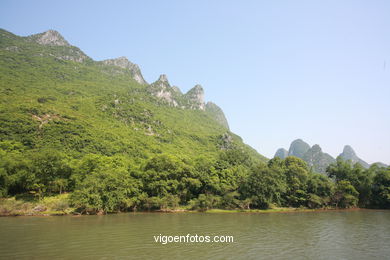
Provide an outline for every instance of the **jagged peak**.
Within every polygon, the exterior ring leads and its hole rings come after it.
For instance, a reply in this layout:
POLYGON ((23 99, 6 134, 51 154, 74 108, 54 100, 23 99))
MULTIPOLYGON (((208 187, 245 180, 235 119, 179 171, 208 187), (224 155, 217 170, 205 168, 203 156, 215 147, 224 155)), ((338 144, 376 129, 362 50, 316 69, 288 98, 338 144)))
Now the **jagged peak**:
POLYGON ((154 83, 150 84, 154 87, 159 86, 157 87, 164 88, 171 88, 170 84, 166 75, 165 74, 161 74, 157 80, 154 83))
POLYGON ((123 68, 132 69, 136 68, 139 69, 138 65, 131 62, 124 56, 122 56, 117 58, 111 59, 107 59, 102 61, 104 64, 117 66, 123 68))
POLYGON ((186 95, 189 96, 200 96, 202 98, 202 102, 203 102, 204 90, 202 86, 198 84, 194 86, 194 87, 187 91, 186 95))
POLYGON ((204 95, 204 91, 201 85, 197 84, 186 93, 185 95, 187 98, 190 104, 190 108, 192 109, 196 109, 205 110, 204 95))
POLYGON ((70 46, 70 45, 65 39, 58 31, 50 29, 42 33, 36 34, 29 36, 31 38, 37 42, 38 43, 43 45, 62 46, 70 46))
POLYGON ((103 59, 102 63, 108 65, 116 66, 121 68, 130 70, 130 71, 132 74, 134 80, 141 84, 147 84, 143 77, 140 69, 138 65, 129 61, 126 56, 122 56, 117 58, 104 60, 103 59))
POLYGON ((190 91, 203 92, 204 92, 204 90, 202 86, 200 84, 196 84, 191 90, 190 88, 190 91))
POLYGON ((345 145, 343 149, 343 152, 339 155, 342 159, 347 160, 351 160, 353 164, 357 162, 360 163, 363 167, 368 168, 369 166, 369 164, 358 157, 354 150, 353 149, 350 145, 345 145))
POLYGON ((168 79, 166 75, 167 74, 161 74, 158 79, 157 81, 164 82, 169 84, 168 79))

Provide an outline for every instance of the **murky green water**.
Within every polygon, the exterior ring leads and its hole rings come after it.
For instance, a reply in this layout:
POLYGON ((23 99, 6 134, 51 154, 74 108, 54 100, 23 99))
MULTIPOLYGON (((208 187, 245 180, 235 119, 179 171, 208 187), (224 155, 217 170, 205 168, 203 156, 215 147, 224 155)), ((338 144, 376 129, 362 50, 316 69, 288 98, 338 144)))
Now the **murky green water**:
POLYGON ((331 211, 326 212, 254 214, 242 213, 223 213, 219 214, 189 213, 164 214, 160 213, 136 213, 101 216, 63 217, 0 217, 0 258, 7 259, 20 258, 50 259, 54 258, 73 259, 228 259, 390 259, 390 211, 331 211), (164 235, 227 235, 234 236, 234 243, 170 243, 165 245, 155 242, 153 236, 164 235))

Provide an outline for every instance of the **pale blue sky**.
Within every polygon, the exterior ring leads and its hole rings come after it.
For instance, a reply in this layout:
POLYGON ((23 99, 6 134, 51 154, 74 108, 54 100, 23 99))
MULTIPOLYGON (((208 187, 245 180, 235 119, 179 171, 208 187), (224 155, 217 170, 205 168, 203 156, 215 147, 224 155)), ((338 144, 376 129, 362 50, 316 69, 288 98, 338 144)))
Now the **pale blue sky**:
POLYGON ((232 131, 243 137, 244 141, 266 156, 272 157, 278 147, 288 148, 291 141, 300 137, 312 145, 317 143, 332 156, 338 156, 345 144, 350 144, 361 158, 369 162, 382 161, 390 165, 390 1, 339 1, 100 1, 0 1, 0 27, 23 36, 51 29, 58 30, 70 43, 79 47, 95 60, 125 56, 140 66, 147 81, 152 82, 161 74, 166 73, 171 83, 186 91, 196 84, 204 86, 207 100, 213 101, 222 107, 228 119, 232 131))

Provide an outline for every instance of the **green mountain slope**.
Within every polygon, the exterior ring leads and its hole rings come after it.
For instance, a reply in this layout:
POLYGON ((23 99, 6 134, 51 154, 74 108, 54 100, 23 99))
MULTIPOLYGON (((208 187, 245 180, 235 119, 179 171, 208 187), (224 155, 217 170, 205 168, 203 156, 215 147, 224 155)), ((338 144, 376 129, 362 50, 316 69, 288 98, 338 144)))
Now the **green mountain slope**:
MULTIPOLYGON (((342 164, 333 165, 332 173, 336 178, 336 184, 326 177, 311 172, 304 161, 293 156, 304 156, 311 151, 315 155, 305 159, 309 161, 321 160, 321 148, 309 146, 301 140, 294 142, 285 161, 278 158, 269 161, 243 142, 241 138, 230 131, 223 111, 215 104, 204 102, 204 90, 199 84, 186 93, 171 85, 165 75, 161 75, 158 80, 150 84, 144 80, 140 68, 123 57, 102 61, 94 61, 76 47, 72 46, 56 31, 49 31, 27 37, 20 37, 0 29, 0 215, 33 214, 47 210, 62 214, 67 212, 98 213, 139 210, 183 208, 206 210, 212 208, 240 209, 267 208, 273 206, 298 207, 305 206, 315 208, 335 205, 345 207, 356 206, 359 198, 354 187, 367 187, 359 183, 344 181, 356 169, 342 164), (45 202, 46 196, 57 196, 49 199, 45 202)), ((362 202, 380 207, 388 207, 387 188, 388 170, 375 166, 372 171, 375 200, 369 201, 362 196, 362 202)), ((367 175, 365 170, 356 168, 362 175, 367 175)))
POLYGON ((51 31, 27 37, 19 37, 1 29, 0 34, 0 63, 1 111, 0 122, 2 126, 0 134, 1 140, 12 140, 20 142, 31 150, 49 146, 60 150, 78 153, 97 153, 108 155, 119 153, 127 154, 135 160, 139 158, 149 158, 152 154, 167 153, 192 158, 202 155, 214 157, 220 152, 219 144, 224 134, 230 135, 234 144, 250 153, 254 160, 266 160, 260 155, 256 154, 235 135, 229 132, 226 126, 220 123, 211 113, 207 113, 197 107, 203 105, 196 98, 200 85, 189 91, 188 98, 180 93, 180 104, 186 103, 189 107, 179 107, 171 106, 158 96, 149 94, 155 83, 147 87, 138 67, 122 57, 117 59, 100 62, 95 62, 76 47, 72 46, 57 32, 51 31))

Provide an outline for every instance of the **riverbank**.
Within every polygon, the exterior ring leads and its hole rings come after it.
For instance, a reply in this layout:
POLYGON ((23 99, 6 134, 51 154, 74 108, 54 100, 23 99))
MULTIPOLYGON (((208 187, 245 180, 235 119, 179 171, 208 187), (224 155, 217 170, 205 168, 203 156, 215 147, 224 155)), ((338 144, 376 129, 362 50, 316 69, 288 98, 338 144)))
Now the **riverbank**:
POLYGON ((75 208, 70 207, 68 201, 69 194, 62 194, 54 196, 46 197, 42 199, 37 199, 27 196, 19 198, 14 197, 8 198, 4 198, 0 199, 0 216, 52 216, 67 215, 74 214, 75 208))
MULTIPOLYGON (((70 207, 68 201, 69 194, 63 194, 49 197, 41 199, 21 198, 6 198, 0 199, 0 216, 53 216, 76 215, 80 215, 75 208, 70 207)), ((268 209, 210 209, 201 211, 193 210, 183 207, 182 208, 145 211, 139 211, 139 212, 162 213, 200 213, 198 212, 214 214, 222 213, 220 214, 243 213, 285 213, 308 212, 342 211, 371 210, 375 209, 357 208, 342 209, 340 208, 330 208, 312 209, 303 207, 297 208, 276 207, 268 209)))

